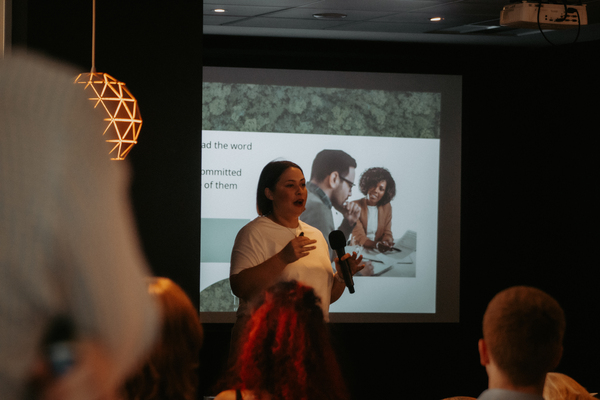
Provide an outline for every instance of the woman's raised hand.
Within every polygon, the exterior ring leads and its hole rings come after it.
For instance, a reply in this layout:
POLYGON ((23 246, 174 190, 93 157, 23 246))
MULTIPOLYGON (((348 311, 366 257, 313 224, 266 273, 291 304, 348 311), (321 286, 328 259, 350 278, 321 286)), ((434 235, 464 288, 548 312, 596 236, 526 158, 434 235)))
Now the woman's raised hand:
POLYGON ((317 248, 314 245, 317 241, 304 236, 298 236, 290 241, 279 253, 282 260, 287 264, 293 263, 299 259, 308 255, 310 251, 311 251, 317 248))

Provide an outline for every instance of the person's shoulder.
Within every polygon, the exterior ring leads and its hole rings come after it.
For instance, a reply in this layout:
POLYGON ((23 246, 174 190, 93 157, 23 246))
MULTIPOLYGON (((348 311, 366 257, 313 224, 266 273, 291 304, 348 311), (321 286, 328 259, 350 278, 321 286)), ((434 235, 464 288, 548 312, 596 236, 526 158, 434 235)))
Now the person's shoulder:
POLYGON ((259 230, 258 223, 259 225, 258 219, 259 221, 260 217, 258 217, 253 220, 250 221, 242 227, 239 230, 236 235, 236 242, 240 241, 241 240, 248 240, 248 238, 252 237, 257 230, 259 230))
POLYGON ((320 203, 323 204, 323 202, 317 194, 313 192, 309 191, 308 190, 307 197, 307 205, 310 204, 311 204, 315 205, 320 203))
POLYGON ((74 66, 36 51, 27 51, 20 48, 13 50, 11 55, 5 57, 0 60, 0 67, 10 69, 14 69, 24 76, 24 71, 29 73, 50 75, 55 79, 61 79, 69 81, 72 84, 78 73, 74 66))
POLYGON ((215 400, 235 400, 236 398, 236 391, 234 390, 227 390, 218 394, 215 398, 215 400))
MULTIPOLYGON (((235 400, 237 399, 235 390, 227 390, 218 394, 215 398, 215 400, 235 400)), ((259 398, 253 392, 246 390, 242 390, 241 394, 243 400, 258 400, 259 398)), ((270 400, 271 396, 267 393, 263 393, 259 400, 270 400)))
POLYGON ((266 225, 270 225, 270 221, 267 217, 261 216, 257 216, 256 218, 250 221, 240 229, 240 233, 249 233, 261 228, 262 227, 266 225))
POLYGON ((249 222, 240 229, 236 236, 236 240, 249 239, 255 240, 259 240, 266 235, 275 234, 281 230, 281 226, 277 224, 272 221, 267 217, 263 216, 258 216, 253 220, 249 222))
POLYGON ((387 203, 378 207, 383 210, 388 211, 392 209, 391 203, 387 203))
POLYGON ((526 393, 512 390, 497 388, 487 389, 481 393, 477 399, 480 400, 545 400, 541 395, 526 393))
POLYGON ((306 203, 305 210, 303 215, 310 214, 320 214, 326 212, 331 212, 326 203, 317 195, 309 192, 306 203))

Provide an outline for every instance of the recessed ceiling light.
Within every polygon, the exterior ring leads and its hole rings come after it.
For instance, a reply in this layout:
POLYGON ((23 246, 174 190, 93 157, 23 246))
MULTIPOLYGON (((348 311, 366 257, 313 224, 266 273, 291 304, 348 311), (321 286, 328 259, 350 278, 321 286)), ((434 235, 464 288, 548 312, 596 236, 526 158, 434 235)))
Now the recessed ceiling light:
POLYGON ((431 20, 429 21, 434 22, 439 22, 443 20, 443 18, 441 17, 434 17, 429 19, 431 20))
POLYGON ((214 9, 213 12, 218 13, 225 13, 226 11, 227 10, 220 8, 216 8, 218 9, 214 9))
POLYGON ((319 19, 342 19, 347 17, 347 15, 346 14, 338 13, 316 13, 318 14, 313 14, 313 17, 319 19))

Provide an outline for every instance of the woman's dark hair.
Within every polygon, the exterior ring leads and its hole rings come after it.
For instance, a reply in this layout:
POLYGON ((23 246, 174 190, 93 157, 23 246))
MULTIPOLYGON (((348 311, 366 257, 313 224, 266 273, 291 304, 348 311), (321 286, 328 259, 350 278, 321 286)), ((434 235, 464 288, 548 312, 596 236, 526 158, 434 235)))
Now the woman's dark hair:
POLYGON ((377 185, 380 181, 385 180, 386 182, 386 191, 376 206, 382 206, 389 203, 396 196, 396 187, 395 182, 390 173, 387 169, 379 167, 366 169, 361 176, 359 183, 359 187, 362 194, 367 195, 369 190, 377 185))
POLYGON ((159 341, 155 345, 145 362, 127 381, 124 386, 124 398, 130 400, 159 400, 163 399, 178 400, 195 400, 197 395, 199 354, 203 337, 202 329, 196 308, 182 288, 170 279, 161 277, 150 278, 148 292, 156 298, 161 305, 163 318, 159 341))
POLYGON ((256 202, 258 214, 262 216, 269 215, 273 210, 273 205, 272 200, 268 199, 265 194, 265 189, 268 188, 273 191, 274 191, 276 185, 284 171, 291 167, 297 168, 301 171, 303 170, 296 164, 290 161, 270 161, 263 169, 259 178, 257 189, 256 202))
POLYGON ((295 281, 277 283, 265 292, 260 303, 253 313, 245 328, 245 339, 240 355, 226 384, 228 389, 249 390, 257 394, 268 393, 273 400, 343 400, 348 398, 345 384, 331 344, 327 325, 324 320, 319 298, 312 288, 295 281))

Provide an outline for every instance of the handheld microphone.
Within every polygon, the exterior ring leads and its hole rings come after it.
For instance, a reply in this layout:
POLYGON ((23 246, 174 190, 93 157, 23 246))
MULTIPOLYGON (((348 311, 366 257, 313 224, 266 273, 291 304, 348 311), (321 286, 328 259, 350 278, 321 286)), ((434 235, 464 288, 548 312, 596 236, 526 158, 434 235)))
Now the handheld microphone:
POLYGON ((345 259, 342 262, 342 258, 345 254, 345 249, 346 239, 344 233, 339 230, 335 230, 329 233, 329 242, 331 247, 336 253, 338 257, 340 266, 345 283, 349 290, 351 294, 355 292, 350 267, 345 259))

